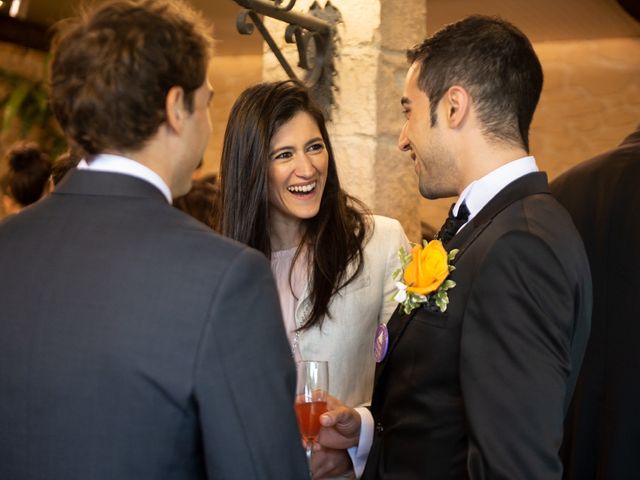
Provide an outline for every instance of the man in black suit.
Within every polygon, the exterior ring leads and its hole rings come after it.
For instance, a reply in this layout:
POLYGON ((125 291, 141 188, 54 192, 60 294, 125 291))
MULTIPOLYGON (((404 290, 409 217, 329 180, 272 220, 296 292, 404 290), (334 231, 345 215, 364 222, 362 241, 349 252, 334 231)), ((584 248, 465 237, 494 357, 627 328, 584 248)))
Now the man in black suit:
POLYGON ((0 224, 0 478, 10 480, 37 478, 52 480, 231 479, 299 479, 308 476, 293 409, 294 366, 280 317, 278 299, 268 262, 257 252, 223 238, 170 205, 171 198, 188 192, 192 172, 202 158, 211 128, 207 109, 213 93, 206 77, 210 53, 208 26, 187 4, 174 0, 122 0, 101 5, 57 33, 51 69, 51 100, 54 111, 67 136, 84 151, 87 163, 67 175, 51 196, 0 224))
POLYGON ((640 292, 640 224, 637 219, 640 208, 640 127, 626 138, 619 147, 580 164, 559 177, 551 185, 551 191, 570 213, 584 242, 593 277, 594 297, 592 329, 583 364, 565 426, 565 437, 561 452, 565 466, 565 479, 629 479, 638 477, 637 453, 640 442, 640 418, 637 411, 640 400, 640 384, 637 379, 640 368, 639 342, 640 338, 640 304, 637 299, 640 292))
POLYGON ((448 291, 449 304, 444 312, 435 302, 423 304, 407 315, 399 308, 388 322, 388 349, 381 348, 370 412, 339 405, 322 417, 321 445, 334 448, 352 447, 357 472, 361 458, 368 456, 362 479, 559 479, 563 473, 559 455, 564 415, 572 392, 588 336, 591 302, 589 269, 583 246, 567 212, 550 196, 546 175, 538 171, 534 158, 528 154, 528 129, 542 88, 542 68, 528 39, 517 28, 499 19, 474 15, 447 27, 409 52, 410 66, 402 100, 406 118, 398 146, 412 155, 422 195, 430 199, 459 195, 440 237, 447 250, 459 249, 449 279, 456 282, 448 291))

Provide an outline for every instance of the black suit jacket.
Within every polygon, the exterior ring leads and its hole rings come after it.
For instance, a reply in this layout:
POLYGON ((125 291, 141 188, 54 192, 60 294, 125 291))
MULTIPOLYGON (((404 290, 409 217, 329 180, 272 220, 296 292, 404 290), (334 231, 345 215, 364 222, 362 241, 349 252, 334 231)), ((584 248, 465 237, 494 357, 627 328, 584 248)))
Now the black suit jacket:
POLYGON ((637 378, 640 367, 640 304, 638 300, 640 291, 640 129, 627 138, 619 147, 580 164, 554 181, 551 186, 552 192, 570 213, 584 241, 592 272, 594 288, 594 306, 592 331, 567 423, 563 452, 567 479, 629 479, 638 477, 638 456, 640 441, 640 417, 637 412, 640 401, 640 383, 637 378))
POLYGON ((488 203, 446 246, 447 250, 459 249, 450 278, 458 284, 449 291, 449 305, 446 313, 433 313, 422 307, 405 316, 398 308, 389 322, 390 346, 385 360, 378 365, 371 409, 376 422, 373 444, 364 473, 364 479, 553 479, 562 476, 558 452, 562 436, 562 422, 587 340, 591 302, 589 270, 581 241, 565 210, 549 195, 545 173, 532 173, 512 182, 488 203))
POLYGON ((300 479, 308 475, 292 408, 294 393, 294 367, 282 324, 276 290, 267 260, 259 253, 221 237, 168 204, 159 190, 143 180, 120 174, 79 171, 71 173, 49 197, 0 224, 0 476, 4 480, 45 479, 49 480, 238 479, 300 479))

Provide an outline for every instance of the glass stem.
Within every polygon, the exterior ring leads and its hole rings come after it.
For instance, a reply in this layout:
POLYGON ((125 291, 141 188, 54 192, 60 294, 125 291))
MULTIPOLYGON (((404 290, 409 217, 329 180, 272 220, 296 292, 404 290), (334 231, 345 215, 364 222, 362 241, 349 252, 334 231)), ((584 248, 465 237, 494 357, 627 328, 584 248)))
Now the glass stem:
POLYGON ((312 478, 312 469, 311 465, 312 455, 313 443, 311 442, 307 442, 305 447, 309 473, 309 478, 312 478))

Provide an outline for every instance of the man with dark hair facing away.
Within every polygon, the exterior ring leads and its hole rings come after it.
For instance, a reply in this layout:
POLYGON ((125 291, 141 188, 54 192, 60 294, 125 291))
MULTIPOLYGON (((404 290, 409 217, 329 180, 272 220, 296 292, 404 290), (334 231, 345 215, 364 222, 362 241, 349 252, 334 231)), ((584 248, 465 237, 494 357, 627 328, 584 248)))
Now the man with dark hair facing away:
POLYGON ((402 303, 377 338, 377 370, 371 408, 356 411, 338 403, 320 419, 324 426, 319 439, 322 445, 335 448, 351 447, 357 472, 362 460, 367 460, 362 479, 561 479, 562 466, 558 452, 563 434, 563 419, 572 393, 588 336, 591 304, 589 269, 583 246, 567 212, 551 197, 545 173, 539 172, 533 157, 529 155, 528 130, 542 88, 542 68, 528 38, 514 26, 495 17, 471 16, 447 27, 409 52, 410 65, 401 102, 407 117, 399 138, 399 148, 409 153, 415 164, 421 194, 427 198, 459 196, 436 240, 407 266, 404 276, 407 289, 396 298, 402 303), (408 289, 425 287, 423 298, 408 289), (427 293, 430 282, 437 288, 427 293), (448 260, 455 269, 447 271, 448 260))
POLYGON ((301 479, 308 474, 292 406, 295 383, 294 367, 280 316, 278 298, 268 263, 261 254, 223 237, 171 206, 171 199, 189 191, 192 173, 202 157, 211 130, 208 109, 213 93, 206 76, 211 41, 203 20, 185 3, 175 0, 123 0, 103 3, 76 20, 66 22, 55 38, 51 71, 51 105, 69 141, 83 149, 86 163, 71 171, 45 200, 0 225, 0 479, 46 478, 51 480, 232 479, 301 479))

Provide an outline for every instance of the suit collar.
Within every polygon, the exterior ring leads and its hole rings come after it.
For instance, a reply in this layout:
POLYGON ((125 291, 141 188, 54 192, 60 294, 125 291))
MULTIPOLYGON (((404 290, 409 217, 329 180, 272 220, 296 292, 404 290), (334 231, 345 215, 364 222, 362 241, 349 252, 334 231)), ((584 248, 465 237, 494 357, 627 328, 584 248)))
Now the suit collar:
POLYGON ((446 246, 447 250, 451 250, 457 248, 461 250, 467 245, 489 225, 495 216, 510 205, 528 196, 536 194, 550 194, 546 172, 534 172, 523 176, 513 181, 496 194, 474 218, 456 235, 451 240, 446 246))
POLYGON ((465 203, 470 213, 470 220, 474 217, 503 189, 517 179, 531 173, 539 171, 534 156, 526 156, 506 163, 486 174, 482 177, 470 183, 461 193, 454 207, 454 214, 458 213, 458 207, 463 203, 465 203))
POLYGON ((150 183, 144 180, 125 174, 95 171, 72 169, 54 189, 53 194, 72 195, 112 196, 131 197, 141 197, 153 199, 166 203, 166 199, 164 195, 160 190, 150 183))
POLYGON ((152 184, 164 194, 168 203, 172 203, 172 195, 169 187, 161 176, 157 172, 145 165, 132 159, 119 155, 102 153, 92 157, 90 163, 82 161, 78 165, 78 170, 85 169, 93 171, 99 171, 125 174, 145 180, 152 184))

